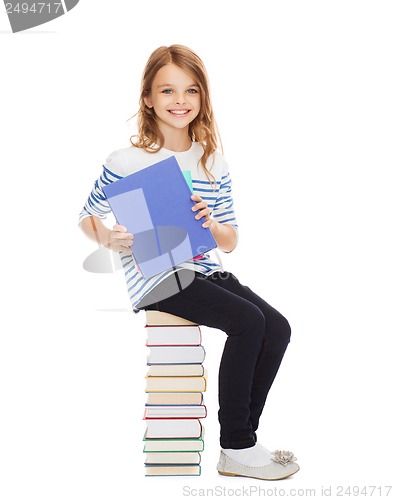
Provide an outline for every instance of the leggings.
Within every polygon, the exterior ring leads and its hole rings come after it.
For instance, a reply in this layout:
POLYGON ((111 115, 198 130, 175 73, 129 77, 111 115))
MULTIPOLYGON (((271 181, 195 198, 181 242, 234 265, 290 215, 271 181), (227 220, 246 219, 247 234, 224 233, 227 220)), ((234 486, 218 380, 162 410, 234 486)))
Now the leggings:
POLYGON ((231 272, 216 272, 208 276, 182 269, 177 275, 188 273, 192 277, 188 286, 169 297, 165 290, 169 286, 164 279, 149 295, 149 304, 141 308, 148 310, 156 310, 182 317, 198 324, 222 330, 227 334, 219 369, 219 406, 218 417, 220 425, 220 444, 222 448, 242 449, 253 446, 257 439, 256 432, 261 414, 269 391, 277 373, 291 336, 291 330, 288 322, 282 315, 246 286, 242 285, 231 272), (163 297, 168 297, 154 302, 154 297, 163 297))

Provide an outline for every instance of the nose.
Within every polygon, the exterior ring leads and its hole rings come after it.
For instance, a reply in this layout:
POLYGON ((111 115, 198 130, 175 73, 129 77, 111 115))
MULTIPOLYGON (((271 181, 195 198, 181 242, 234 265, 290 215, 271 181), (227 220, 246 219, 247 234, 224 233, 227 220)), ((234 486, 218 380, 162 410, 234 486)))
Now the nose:
POLYGON ((180 93, 178 93, 175 98, 175 103, 179 105, 181 105, 185 104, 186 100, 184 94, 180 93))

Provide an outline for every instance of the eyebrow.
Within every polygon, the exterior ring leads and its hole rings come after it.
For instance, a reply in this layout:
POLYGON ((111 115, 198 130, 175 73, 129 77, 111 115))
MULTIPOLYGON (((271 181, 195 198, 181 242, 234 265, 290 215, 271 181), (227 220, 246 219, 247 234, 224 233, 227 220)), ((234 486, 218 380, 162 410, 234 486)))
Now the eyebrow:
MULTIPOLYGON (((166 84, 159 85, 158 88, 165 87, 171 87, 175 85, 168 83, 164 83, 166 84)), ((188 86, 189 87, 198 87, 200 86, 196 83, 194 83, 188 86)))

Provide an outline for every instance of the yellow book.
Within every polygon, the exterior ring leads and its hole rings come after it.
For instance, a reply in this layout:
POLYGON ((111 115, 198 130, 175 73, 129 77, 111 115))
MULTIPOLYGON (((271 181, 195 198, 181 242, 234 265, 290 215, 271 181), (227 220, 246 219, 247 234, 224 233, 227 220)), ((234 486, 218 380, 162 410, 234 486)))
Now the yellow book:
POLYGON ((154 376, 154 377, 149 376, 145 377, 146 381, 146 386, 145 391, 148 392, 205 392, 207 383, 206 374, 205 370, 205 376, 169 377, 162 376, 158 377, 154 376))
POLYGON ((168 325, 172 326, 177 325, 197 325, 189 320, 167 313, 158 311, 151 310, 147 310, 146 313, 146 325, 149 326, 155 326, 153 325, 159 326, 168 325))
POLYGON ((145 465, 145 476, 199 476, 201 473, 201 469, 200 465, 145 465))

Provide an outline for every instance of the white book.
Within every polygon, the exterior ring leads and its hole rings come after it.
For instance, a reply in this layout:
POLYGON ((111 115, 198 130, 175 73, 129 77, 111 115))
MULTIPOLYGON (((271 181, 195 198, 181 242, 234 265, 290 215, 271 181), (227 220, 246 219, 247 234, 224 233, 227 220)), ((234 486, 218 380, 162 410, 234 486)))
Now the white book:
POLYGON ((200 452, 204 450, 204 430, 202 426, 202 433, 200 437, 196 438, 167 438, 148 439, 145 434, 143 439, 144 441, 144 452, 189 452, 191 451, 196 452, 200 452))
POLYGON ((156 406, 147 406, 146 405, 144 419, 157 418, 202 418, 206 417, 206 405, 166 405, 160 406, 156 406))
POLYGON ((196 346, 149 346, 150 352, 147 357, 147 364, 174 364, 203 363, 205 356, 205 351, 202 345, 196 346))
POLYGON ((145 458, 145 464, 182 464, 195 465, 200 464, 201 460, 201 456, 199 452, 147 452, 145 458))
POLYGON ((146 346, 163 345, 197 345, 201 344, 201 332, 199 326, 183 326, 180 325, 176 326, 146 326, 145 328, 147 337, 146 342, 146 346))
POLYGON ((201 436, 202 432, 202 427, 200 421, 197 419, 152 419, 146 421, 147 426, 145 436, 147 439, 166 438, 197 438, 201 436))

